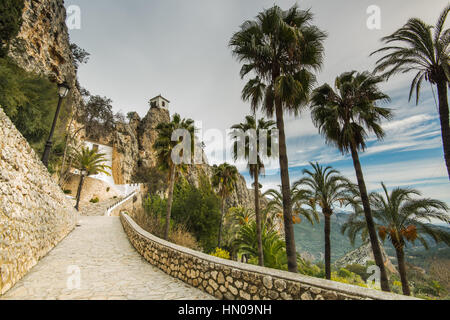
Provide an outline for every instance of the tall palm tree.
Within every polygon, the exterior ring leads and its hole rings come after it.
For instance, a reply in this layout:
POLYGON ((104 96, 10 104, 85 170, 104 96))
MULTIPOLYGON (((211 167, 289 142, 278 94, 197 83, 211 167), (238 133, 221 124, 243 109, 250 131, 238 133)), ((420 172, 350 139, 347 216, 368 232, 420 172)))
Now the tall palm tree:
MULTIPOLYGON (((406 273, 404 248, 408 242, 413 242, 418 239, 428 250, 428 242, 424 235, 431 237, 436 242, 444 242, 450 246, 450 233, 446 230, 442 229, 431 224, 432 220, 438 220, 446 223, 450 223, 450 219, 447 214, 448 206, 441 201, 427 198, 414 198, 421 195, 418 190, 406 188, 395 188, 389 193, 385 185, 382 182, 383 194, 375 193, 370 193, 370 199, 376 224, 380 238, 384 241, 388 237, 396 251, 399 272, 401 280, 403 292, 406 296, 411 294, 406 273)), ((353 243, 358 233, 361 232, 363 239, 366 235, 366 224, 360 219, 360 212, 356 211, 350 216, 348 221, 342 227, 342 233, 347 232, 353 243)))
POLYGON ((330 237, 331 229, 331 217, 333 214, 335 206, 338 205, 343 206, 351 195, 349 192, 351 184, 349 180, 340 174, 340 172, 329 166, 325 168, 317 163, 310 163, 312 170, 305 169, 302 174, 307 175, 294 183, 294 187, 306 186, 310 191, 314 200, 312 203, 312 209, 315 210, 317 205, 321 208, 322 213, 324 216, 325 252, 325 264, 326 278, 330 280, 331 278, 331 241, 330 237))
POLYGON ((221 216, 219 228, 218 239, 218 247, 221 248, 222 236, 222 232, 224 216, 225 208, 225 200, 231 193, 235 188, 236 183, 238 178, 238 171, 236 167, 228 164, 229 163, 225 163, 218 166, 214 164, 213 169, 212 183, 213 187, 218 189, 218 192, 221 198, 221 216))
POLYGON ((263 247, 262 241, 261 226, 259 175, 264 174, 264 168, 263 157, 267 156, 268 157, 272 156, 271 140, 272 130, 275 129, 275 122, 270 120, 267 121, 263 118, 256 120, 256 117, 252 116, 247 116, 244 123, 237 124, 231 127, 232 131, 231 136, 234 140, 232 151, 234 160, 237 161, 241 155, 246 161, 247 159, 250 175, 254 180, 254 192, 256 224, 257 230, 258 254, 258 262, 260 266, 264 266, 263 247), (255 135, 252 142, 250 135, 242 135, 250 132, 255 135), (264 146, 264 140, 267 144, 264 146))
POLYGON ((417 105, 419 102, 421 87, 424 80, 430 82, 431 85, 436 85, 439 99, 439 111, 441 126, 441 130, 445 160, 449 178, 450 180, 450 125, 448 99, 448 88, 450 77, 450 66, 449 68, 450 54, 449 48, 450 42, 450 29, 444 29, 446 19, 450 9, 450 5, 448 5, 441 14, 435 26, 430 25, 417 18, 410 19, 406 24, 391 35, 387 36, 381 39, 387 45, 371 54, 384 53, 387 54, 377 61, 377 66, 375 71, 380 72, 388 79, 392 76, 399 73, 417 72, 411 84, 409 96, 410 101, 415 91, 417 105))
POLYGON ((255 19, 244 22, 239 31, 232 36, 229 44, 235 57, 243 64, 241 71, 242 78, 250 74, 254 77, 248 81, 242 92, 242 99, 250 102, 254 112, 261 107, 268 117, 276 116, 277 127, 279 132, 279 158, 283 199, 283 212, 288 270, 292 272, 298 272, 292 218, 290 191, 290 184, 284 122, 284 115, 286 111, 297 115, 306 103, 315 79, 313 72, 321 68, 324 50, 323 44, 326 34, 311 24, 313 17, 310 11, 301 10, 295 5, 286 12, 277 6, 264 10, 255 19))
MULTIPOLYGON (((309 190, 298 188, 300 187, 296 186, 291 189, 290 194, 292 201, 292 224, 297 224, 302 222, 302 217, 309 221, 312 224, 319 221, 319 217, 316 211, 306 208, 311 205, 311 201, 313 200, 313 194, 309 190)), ((267 204, 267 208, 272 211, 277 213, 278 215, 282 215, 283 207, 283 197, 282 193, 278 190, 274 189, 268 189, 262 196, 270 199, 267 204)))
POLYGON ((106 160, 105 154, 99 153, 94 149, 90 149, 84 146, 79 150, 75 150, 73 157, 73 167, 80 171, 80 179, 76 197, 76 210, 79 211, 79 206, 84 179, 89 176, 98 174, 103 173, 109 176, 111 174, 106 170, 112 168, 106 165, 107 159, 106 160))
MULTIPOLYGON (((172 157, 175 147, 182 141, 172 141, 172 136, 175 131, 180 129, 188 132, 191 137, 191 154, 192 156, 195 143, 194 134, 195 136, 195 130, 194 121, 191 119, 182 119, 179 114, 174 114, 172 121, 168 123, 160 123, 156 128, 158 135, 153 147, 156 152, 159 166, 163 170, 168 172, 168 182, 169 186, 168 193, 167 209, 166 213, 165 226, 164 239, 167 240, 169 236, 171 212, 173 199, 173 193, 177 170, 182 169, 185 164, 174 164, 172 157)), ((181 153, 180 156, 184 156, 181 153)))
POLYGON ((368 134, 372 133, 379 139, 384 138, 384 132, 380 124, 382 119, 390 119, 392 115, 389 109, 378 106, 378 102, 389 101, 389 97, 379 90, 378 86, 383 79, 367 72, 358 73, 354 71, 341 74, 335 81, 335 90, 327 84, 315 89, 311 99, 312 120, 328 143, 335 145, 343 154, 351 152, 359 189, 370 236, 375 261, 381 272, 381 286, 384 291, 389 291, 389 284, 374 224, 365 183, 358 152, 365 151, 368 134))

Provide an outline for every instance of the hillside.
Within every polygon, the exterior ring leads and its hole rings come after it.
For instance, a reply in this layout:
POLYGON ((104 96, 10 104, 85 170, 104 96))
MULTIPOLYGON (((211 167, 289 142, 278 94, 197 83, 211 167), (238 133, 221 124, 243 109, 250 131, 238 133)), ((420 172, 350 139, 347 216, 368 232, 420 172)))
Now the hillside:
MULTIPOLYGON (((301 252, 304 256, 310 256, 316 262, 322 261, 324 248, 324 224, 322 218, 319 224, 312 225, 305 221, 294 226, 295 236, 297 251, 301 252)), ((450 259, 450 248, 443 244, 436 244, 430 239, 428 239, 430 248, 427 251, 422 244, 418 241, 414 244, 408 244, 405 250, 407 261, 414 265, 427 270, 429 266, 427 262, 431 259, 450 259)), ((358 238, 355 246, 352 246, 347 236, 342 235, 340 231, 341 227, 346 220, 347 213, 342 213, 333 214, 331 226, 331 257, 332 263, 341 258, 348 253, 362 245, 362 241, 358 238)), ((395 250, 387 240, 384 244, 384 248, 391 259, 392 263, 396 264, 395 250)))

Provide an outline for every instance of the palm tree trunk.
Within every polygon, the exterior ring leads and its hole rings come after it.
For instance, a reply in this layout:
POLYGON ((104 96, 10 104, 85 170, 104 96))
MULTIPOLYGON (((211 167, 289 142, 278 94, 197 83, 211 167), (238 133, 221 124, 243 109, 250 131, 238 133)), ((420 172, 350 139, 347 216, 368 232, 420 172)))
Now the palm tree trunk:
POLYGON ((384 291, 390 292, 387 274, 385 268, 377 234, 376 232, 371 210, 367 191, 361 166, 356 146, 354 142, 352 142, 351 147, 351 151, 358 184, 359 188, 368 230, 372 249, 376 265, 380 268, 380 279, 381 289, 384 291))
POLYGON ((169 239, 170 221, 171 217, 171 213, 173 198, 173 193, 175 180, 175 176, 176 170, 175 165, 172 165, 170 169, 170 173, 169 190, 167 208, 165 226, 164 239, 167 240, 169 239))
POLYGON ((449 178, 450 180, 450 128, 449 109, 448 102, 447 85, 447 81, 439 81, 437 85, 438 89, 439 105, 439 110, 441 126, 441 130, 443 145, 445 162, 449 178))
POLYGON ((329 211, 327 210, 323 210, 325 228, 324 226, 325 242, 325 267, 326 279, 331 280, 331 241, 330 237, 331 229, 331 215, 329 211))
POLYGON ((409 296, 411 295, 409 286, 407 278, 406 271, 405 261, 403 248, 398 246, 394 245, 396 252, 398 263, 399 272, 401 280, 402 286, 403 294, 409 296))
POLYGON ((256 167, 254 180, 255 186, 254 190, 255 192, 255 212, 256 218, 258 249, 258 262, 260 266, 264 266, 264 256, 262 242, 262 229, 261 222, 260 209, 259 188, 259 165, 257 164, 254 166, 256 167))
POLYGON ((290 189, 290 181, 288 167, 288 160, 287 153, 285 132, 282 105, 278 98, 276 104, 276 112, 277 128, 279 132, 279 159, 282 185, 283 207, 284 226, 287 258, 288 262, 288 271, 296 273, 298 272, 297 261, 297 255, 294 236, 294 232, 292 216, 292 209, 290 189))
POLYGON ((221 248, 222 236, 223 221, 224 217, 225 205, 225 198, 226 197, 222 196, 221 207, 221 217, 219 226, 218 241, 218 248, 221 248))
POLYGON ((77 192, 76 200, 76 204, 75 208, 78 212, 79 210, 79 205, 81 197, 81 193, 84 181, 84 176, 82 175, 80 175, 80 180, 77 192))

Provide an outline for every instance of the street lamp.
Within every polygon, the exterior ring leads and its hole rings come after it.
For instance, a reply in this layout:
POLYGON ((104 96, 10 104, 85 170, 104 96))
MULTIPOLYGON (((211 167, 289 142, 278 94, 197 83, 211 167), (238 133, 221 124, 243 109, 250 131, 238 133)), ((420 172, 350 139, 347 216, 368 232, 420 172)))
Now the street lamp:
POLYGON ((58 92, 59 98, 58 105, 56 110, 55 115, 49 137, 46 143, 42 159, 43 164, 48 168, 48 164, 50 153, 52 146, 52 139, 58 118, 62 101, 67 95, 70 89, 69 85, 64 81, 64 82, 58 85, 58 92))

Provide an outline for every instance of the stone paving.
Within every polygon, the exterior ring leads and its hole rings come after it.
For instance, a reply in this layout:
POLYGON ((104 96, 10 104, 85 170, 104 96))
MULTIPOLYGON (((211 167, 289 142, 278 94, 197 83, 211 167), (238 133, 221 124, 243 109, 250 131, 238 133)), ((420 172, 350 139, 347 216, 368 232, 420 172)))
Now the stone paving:
POLYGON ((82 216, 79 222, 80 226, 71 233, 45 257, 22 279, 0 299, 27 300, 121 300, 129 299, 136 300, 201 300, 214 299, 207 294, 167 275, 144 260, 129 242, 124 232, 118 217, 82 216))

